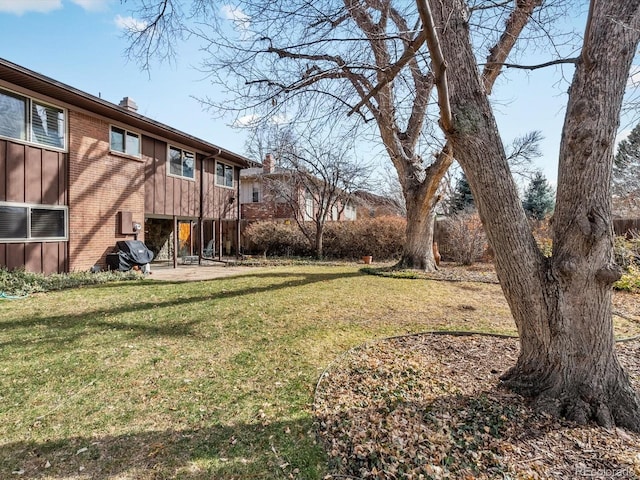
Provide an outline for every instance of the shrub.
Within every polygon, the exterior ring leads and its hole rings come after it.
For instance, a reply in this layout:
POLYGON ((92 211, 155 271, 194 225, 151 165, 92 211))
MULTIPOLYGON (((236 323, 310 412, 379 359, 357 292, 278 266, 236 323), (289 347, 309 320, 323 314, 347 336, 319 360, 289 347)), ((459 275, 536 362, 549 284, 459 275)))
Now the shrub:
POLYGON ((628 291, 634 293, 640 293, 640 269, 634 264, 630 264, 627 268, 626 272, 622 276, 614 285, 614 289, 619 290, 628 291))
POLYGON ((384 216, 382 217, 372 218, 343 222, 331 222, 326 224, 324 240, 324 250, 327 257, 355 260, 365 255, 371 255, 376 261, 396 259, 401 256, 405 240, 406 220, 400 217, 384 216))
POLYGON ((630 239, 623 236, 616 236, 614 243, 614 257, 617 264, 624 269, 623 276, 614 285, 614 289, 636 293, 640 293, 640 257, 640 237, 637 235, 632 235, 630 239))
POLYGON ((546 217, 542 220, 530 219, 530 223, 533 235, 540 250, 545 257, 550 257, 552 254, 552 243, 550 221, 550 217, 546 217))
POLYGON ((448 244, 442 250, 447 251, 447 255, 455 262, 465 265, 470 265, 477 261, 481 260, 488 250, 488 246, 485 233, 481 222, 478 213, 474 212, 462 212, 446 219, 443 223, 443 237, 448 244))
POLYGON ((310 250, 310 245, 295 223, 290 223, 270 221, 261 221, 250 224, 246 229, 245 234, 250 243, 250 250, 260 252, 265 255, 288 256, 309 254, 310 250))
POLYGON ((634 236, 630 239, 628 239, 623 236, 616 236, 614 243, 614 255, 616 263, 622 268, 627 269, 631 266, 640 264, 640 237, 634 236))
MULTIPOLYGON (((399 217, 378 217, 378 218, 338 222, 326 222, 323 239, 324 254, 326 258, 355 260, 365 255, 371 255, 377 260, 398 259, 402 252, 405 236, 406 221, 399 217)), ((262 251, 265 255, 284 256, 303 256, 312 254, 312 249, 297 225, 271 221, 259 221, 247 227, 245 234, 251 245, 251 251, 262 251)))
POLYGON ((4 268, 0 268, 0 293, 7 297, 17 296, 18 297, 40 292, 44 292, 97 284, 115 281, 142 279, 143 276, 133 271, 127 272, 120 272, 112 271, 95 273, 87 272, 79 272, 64 274, 56 274, 46 275, 28 272, 20 269, 10 271, 4 268))

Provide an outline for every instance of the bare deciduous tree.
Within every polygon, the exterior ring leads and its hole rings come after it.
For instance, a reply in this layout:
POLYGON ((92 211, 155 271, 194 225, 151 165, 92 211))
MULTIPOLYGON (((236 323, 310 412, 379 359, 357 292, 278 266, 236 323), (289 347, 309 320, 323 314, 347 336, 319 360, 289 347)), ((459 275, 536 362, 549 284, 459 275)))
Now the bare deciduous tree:
POLYGON ((550 258, 544 257, 536 244, 518 196, 518 190, 509 170, 507 158, 473 49, 467 6, 462 0, 418 0, 425 23, 432 22, 430 33, 441 52, 449 70, 447 100, 453 119, 444 132, 466 174, 495 257, 498 276, 519 330, 521 349, 517 364, 501 378, 508 386, 536 400, 553 412, 583 423, 592 419, 607 427, 617 425, 640 431, 640 402, 616 356, 611 313, 611 284, 621 276, 613 258, 613 232, 611 222, 611 178, 614 142, 629 71, 640 40, 640 0, 592 0, 582 46, 571 85, 561 143, 556 207, 552 226, 553 252, 550 258))
MULTIPOLYGON (((323 257, 323 239, 325 226, 328 221, 344 220, 346 209, 354 209, 353 196, 354 192, 367 189, 373 168, 368 162, 356 161, 352 158, 353 144, 347 139, 335 140, 310 131, 297 135, 288 128, 275 127, 254 135, 249 149, 267 149, 278 168, 272 173, 263 177, 264 187, 272 201, 286 204, 293 218, 319 259, 323 257)), ((351 210, 354 216, 356 210, 351 210)))
MULTIPOLYGON (((422 28, 415 3, 401 0, 258 0, 236 0, 232 6, 224 6, 225 15, 235 23, 235 33, 219 18, 216 3, 194 0, 190 23, 175 0, 138 0, 138 13, 146 22, 146 28, 132 32, 131 53, 148 65, 150 54, 164 57, 171 54, 175 39, 170 35, 171 29, 200 38, 208 55, 202 68, 231 95, 223 104, 213 102, 216 108, 228 109, 267 121, 279 114, 292 120, 336 123, 342 120, 345 129, 358 125, 361 131, 373 133, 384 148, 397 172, 405 202, 407 215, 407 239, 399 266, 429 270, 436 268, 432 252, 433 226, 440 182, 454 159, 450 146, 427 134, 434 124, 427 119, 428 107, 434 96, 434 85, 442 82, 445 71, 437 56, 432 59, 421 46, 428 40, 427 30, 422 28)), ((478 40, 483 48, 490 47, 490 60, 482 74, 485 88, 490 91, 516 41, 530 21, 532 13, 539 1, 478 2, 473 6, 474 18, 482 27, 478 40)), ((540 16, 536 25, 545 23, 540 16)))

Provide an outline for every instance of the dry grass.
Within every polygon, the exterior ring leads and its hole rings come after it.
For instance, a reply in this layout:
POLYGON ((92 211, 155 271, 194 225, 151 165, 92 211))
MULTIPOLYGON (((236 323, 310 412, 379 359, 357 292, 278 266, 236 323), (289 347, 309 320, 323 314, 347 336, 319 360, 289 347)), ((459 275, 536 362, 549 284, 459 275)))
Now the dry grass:
MULTIPOLYGON (((147 281, 104 285, 36 295, 22 301, 0 301, 0 479, 215 479, 285 478, 318 479, 326 475, 326 455, 316 440, 311 406, 315 384, 322 370, 343 352, 372 339, 436 329, 477 330, 516 333, 499 285, 475 283, 392 279, 361 274, 356 266, 308 266, 250 269, 245 276, 189 283, 147 281)), ((627 333, 639 330, 628 320, 627 333)))

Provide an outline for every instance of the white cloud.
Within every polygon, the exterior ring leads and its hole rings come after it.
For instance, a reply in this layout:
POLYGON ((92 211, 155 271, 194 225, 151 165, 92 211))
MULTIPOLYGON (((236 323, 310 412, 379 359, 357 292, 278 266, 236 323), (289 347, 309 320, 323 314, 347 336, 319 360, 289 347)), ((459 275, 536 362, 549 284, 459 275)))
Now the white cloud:
POLYGON ((289 122, 289 119, 287 115, 283 113, 281 113, 270 118, 270 122, 273 124, 278 125, 283 125, 289 122))
POLYGON ((229 5, 224 5, 220 8, 222 13, 225 18, 232 21, 236 29, 240 34, 242 39, 247 39, 250 35, 250 17, 243 12, 241 8, 236 7, 229 5))
POLYGON ((0 0, 0 13, 9 13, 19 15, 29 12, 46 13, 62 8, 62 0, 0 0))
POLYGON ((125 30, 131 32, 141 32, 147 27, 147 23, 143 21, 134 18, 130 16, 124 17, 118 14, 115 18, 114 21, 116 25, 119 29, 125 30))
POLYGON ((105 10, 107 6, 112 0, 71 0, 71 1, 84 9, 88 11, 101 11, 105 10))
POLYGON ((233 126, 236 127, 245 127, 250 126, 254 123, 260 119, 260 116, 256 114, 250 114, 241 117, 237 119, 233 122, 233 126))

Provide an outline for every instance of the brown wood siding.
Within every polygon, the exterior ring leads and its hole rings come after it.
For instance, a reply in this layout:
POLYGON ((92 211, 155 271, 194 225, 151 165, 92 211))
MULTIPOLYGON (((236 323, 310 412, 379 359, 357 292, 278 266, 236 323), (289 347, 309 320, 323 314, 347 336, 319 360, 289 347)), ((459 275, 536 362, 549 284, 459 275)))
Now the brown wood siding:
POLYGON ((200 199, 199 186, 199 157, 196 158, 195 171, 195 181, 169 175, 167 169, 167 143, 149 138, 143 136, 142 152, 145 162, 145 214, 150 215, 163 215, 196 218, 200 211, 199 203, 200 199))
POLYGON ((25 243, 25 270, 33 272, 43 272, 43 252, 42 243, 25 243))
POLYGON ((165 187, 166 185, 165 194, 165 208, 164 213, 168 215, 174 215, 174 178, 166 176, 165 179, 165 187))
POLYGON ((25 146, 9 142, 7 143, 6 162, 6 171, 7 185, 6 200, 14 202, 25 202, 25 146))
POLYGON ((27 146, 25 150, 25 201, 28 203, 33 203, 38 204, 42 203, 42 150, 27 146))
POLYGON ((47 204, 59 204, 61 201, 61 194, 59 182, 60 166, 64 164, 64 162, 59 162, 59 154, 55 152, 43 151, 42 156, 42 203, 47 204))
POLYGON ((58 172, 59 170, 58 179, 58 200, 57 204, 62 205, 69 205, 68 176, 68 158, 66 154, 58 154, 58 172))
MULTIPOLYGON (((67 154, 24 145, 5 140, 0 140, 0 197, 0 201, 52 205, 66 205, 68 196, 67 191, 67 154)), ((67 242, 27 242, 23 243, 0 243, 0 266, 5 266, 9 269, 21 268, 38 273, 61 273, 67 271, 67 242)))
POLYGON ((17 268, 21 268, 25 266, 25 243, 12 243, 10 244, 6 244, 6 265, 9 270, 12 270, 17 268))
POLYGON ((0 201, 6 200, 6 187, 8 178, 7 174, 6 163, 6 147, 7 143, 4 141, 0 141, 0 201))

